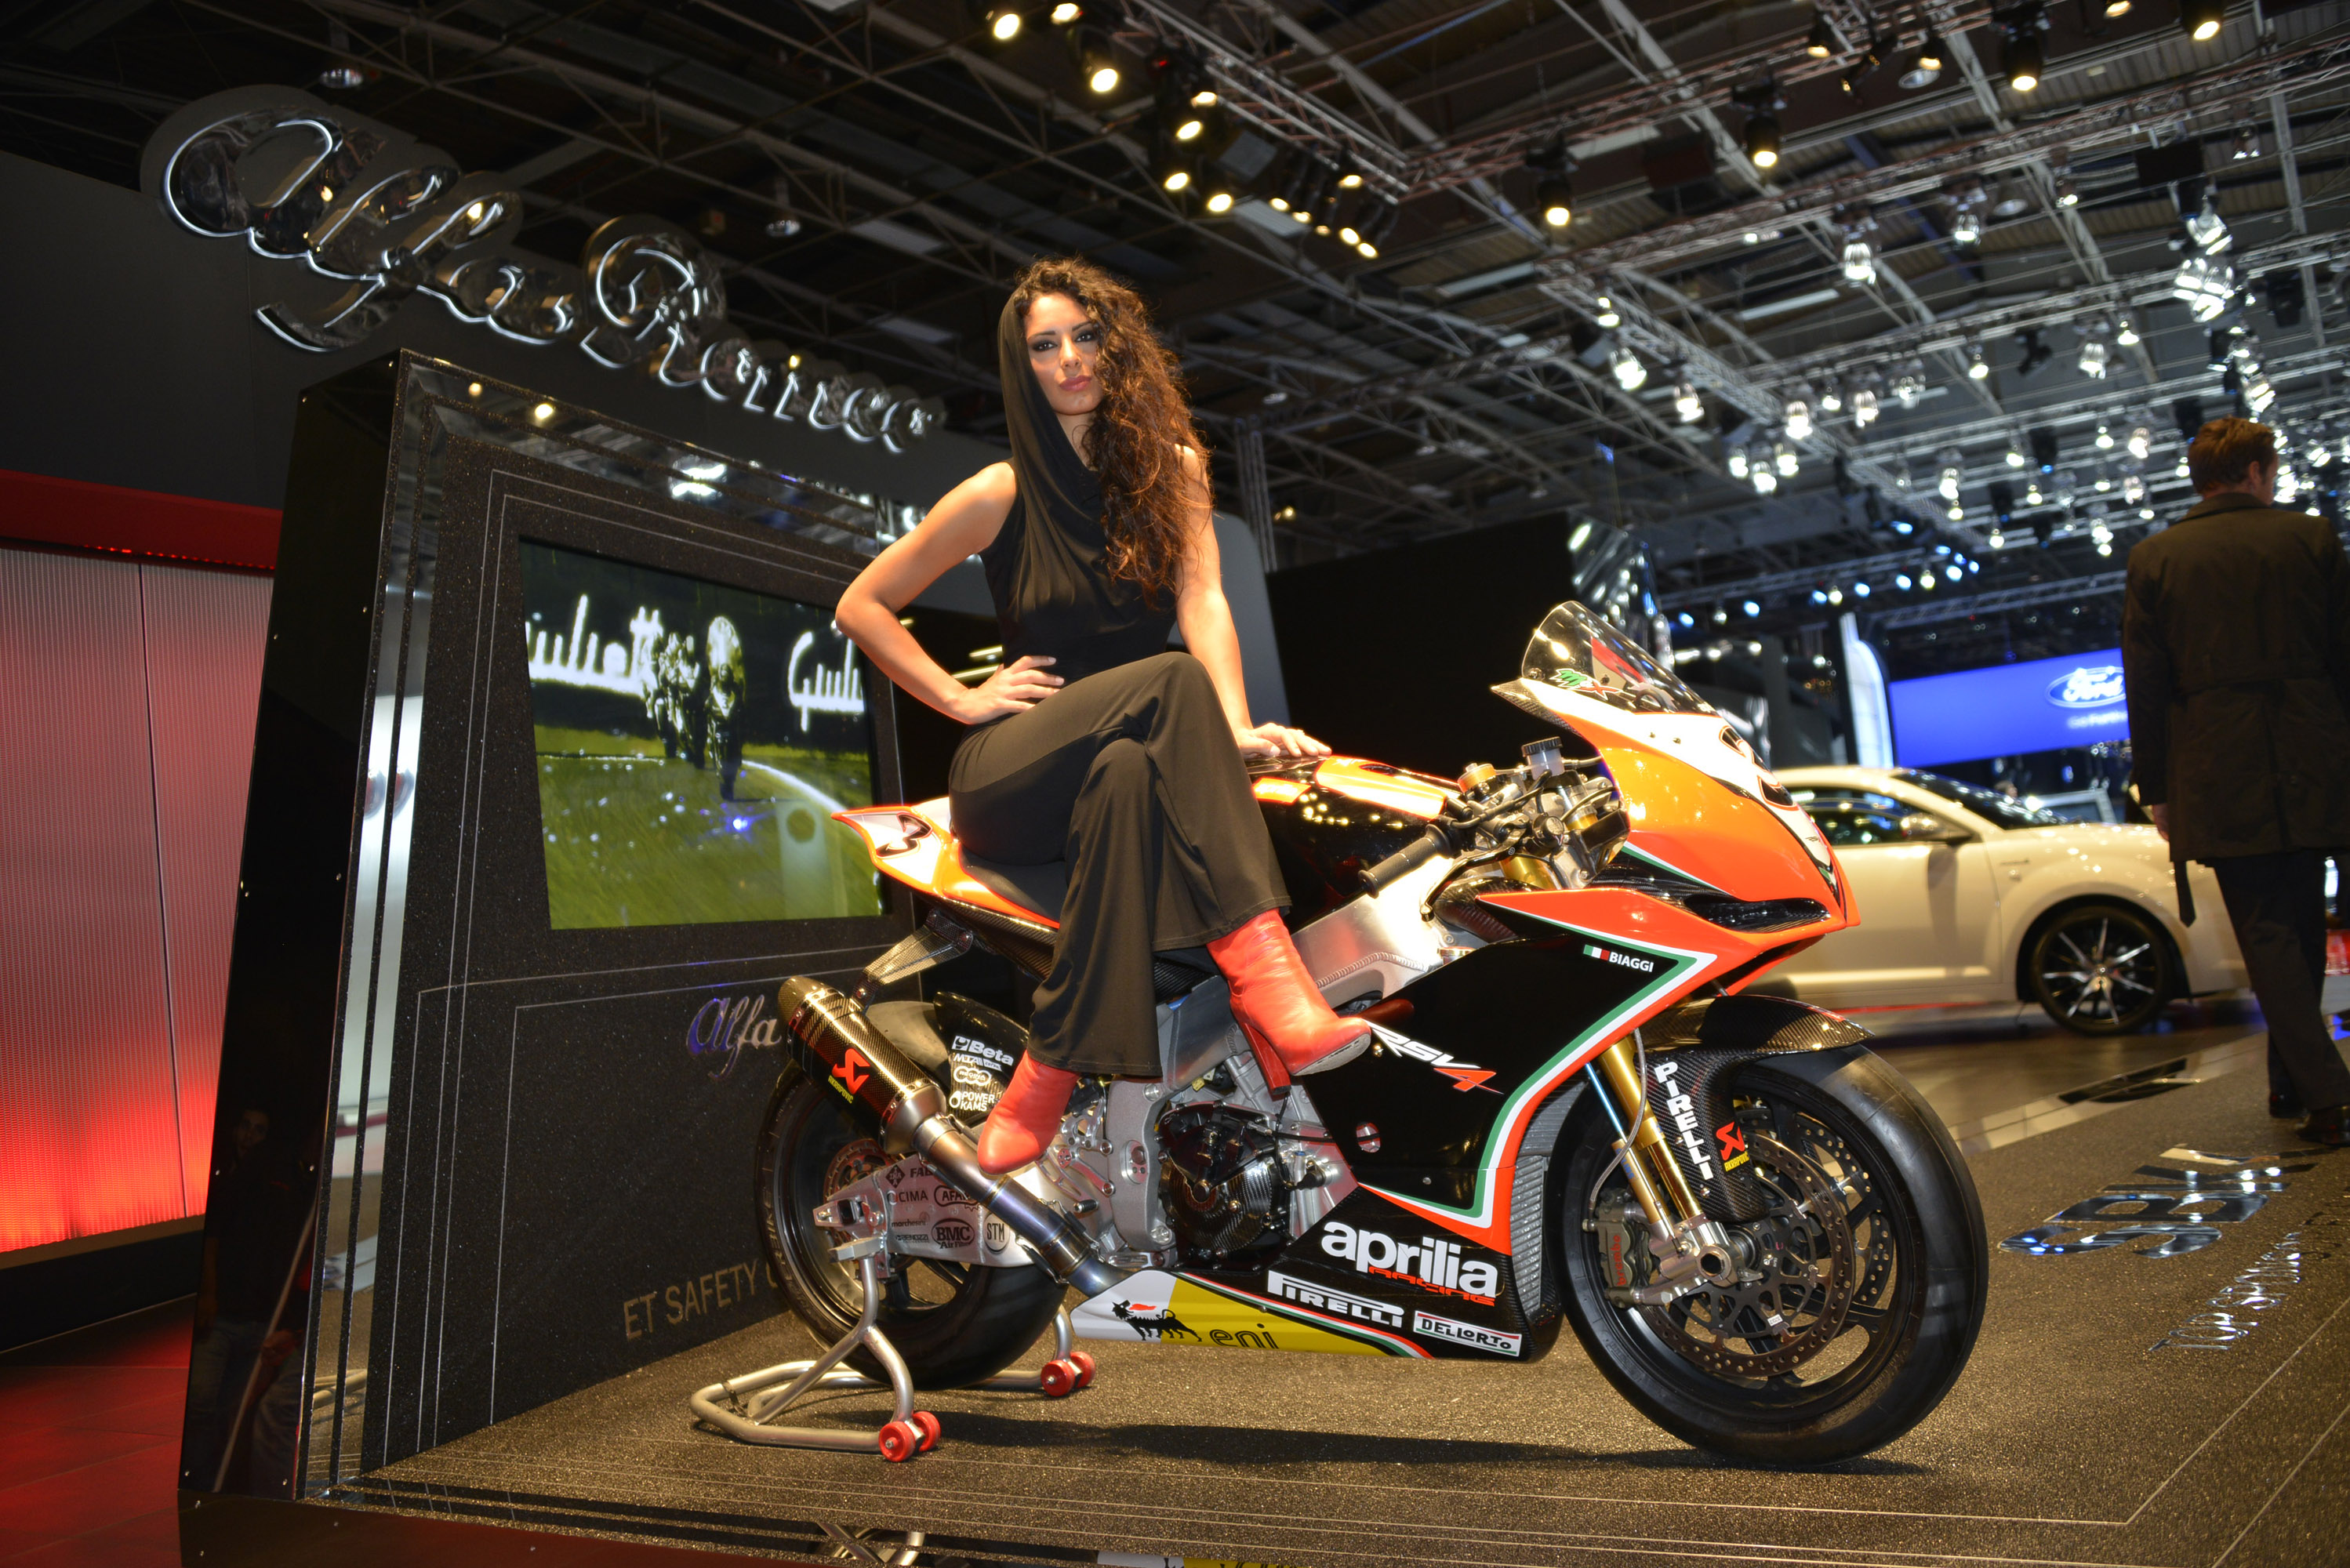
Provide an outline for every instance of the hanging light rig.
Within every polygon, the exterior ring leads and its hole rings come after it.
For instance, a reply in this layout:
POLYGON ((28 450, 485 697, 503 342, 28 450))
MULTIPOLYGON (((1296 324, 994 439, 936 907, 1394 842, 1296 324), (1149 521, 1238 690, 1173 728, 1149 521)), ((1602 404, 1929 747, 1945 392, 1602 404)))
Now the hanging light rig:
POLYGON ((1781 129, 1778 114, 1787 107, 1773 76, 1766 78, 1760 83, 1732 89, 1731 101, 1748 111, 1742 137, 1742 149, 1753 166, 1762 170, 1774 169, 1780 160, 1781 129))

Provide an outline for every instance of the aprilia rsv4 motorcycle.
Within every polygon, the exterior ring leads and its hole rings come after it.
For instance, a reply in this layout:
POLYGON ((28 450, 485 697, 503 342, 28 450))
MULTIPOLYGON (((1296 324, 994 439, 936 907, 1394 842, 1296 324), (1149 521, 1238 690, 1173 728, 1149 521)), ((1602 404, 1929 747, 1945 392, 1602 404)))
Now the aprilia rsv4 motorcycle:
POLYGON ((1568 1324, 1617 1388, 1653 1421, 1690 1443, 1762 1463, 1825 1463, 1880 1447, 1934 1409, 1969 1357, 1984 1310, 1988 1255, 1971 1179, 1938 1118, 1841 1017, 1748 990, 1769 968, 1854 920, 1842 868, 1812 822, 1724 721, 1639 645, 1572 602, 1549 613, 1500 696, 1561 731, 1507 769, 1480 763, 1453 784, 1360 759, 1286 763, 1253 778, 1291 893, 1296 945, 1330 1002, 1372 1024, 1368 1044, 1295 1081, 1248 1044, 1205 952, 1159 956, 1159 1079, 1083 1081, 1045 1158, 1005 1179, 978 1170, 971 1140, 1025 1047, 1018 1023, 970 1000, 877 1001, 885 989, 979 943, 1036 976, 1050 964, 1064 868, 987 865, 959 849, 944 801, 842 812, 883 872, 915 889, 927 923, 868 968, 853 996, 804 978, 781 988, 792 1053, 759 1147, 756 1189, 772 1261, 795 1308, 825 1338, 847 1331, 864 1306, 860 1277, 834 1257, 841 1237, 882 1239, 882 1324, 920 1387, 968 1386, 1004 1368, 1046 1330, 1071 1286, 1078 1335, 1152 1344, 1534 1362, 1568 1324))

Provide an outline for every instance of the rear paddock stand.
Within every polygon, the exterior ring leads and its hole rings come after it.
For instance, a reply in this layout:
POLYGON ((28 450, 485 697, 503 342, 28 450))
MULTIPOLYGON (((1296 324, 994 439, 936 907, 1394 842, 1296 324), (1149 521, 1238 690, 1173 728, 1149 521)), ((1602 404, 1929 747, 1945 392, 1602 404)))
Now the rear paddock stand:
MULTIPOLYGON (((736 1440, 755 1445, 877 1453, 889 1462, 902 1462, 935 1446, 942 1428, 936 1415, 913 1408, 913 1391, 904 1362, 877 1322, 881 1294, 877 1262, 883 1238, 873 1236, 847 1241, 834 1249, 837 1258, 858 1264, 866 1302, 858 1321, 850 1332, 817 1358, 784 1363, 704 1386, 690 1396, 689 1406, 697 1417, 736 1440), (861 1345, 868 1346, 886 1373, 895 1404, 890 1420, 873 1432, 773 1425, 795 1403, 816 1389, 866 1390, 884 1387, 883 1382, 839 1365, 861 1345)), ((1065 1309, 1055 1319, 1055 1355, 1035 1373, 1003 1372, 967 1386, 993 1390, 1043 1393, 1049 1397, 1066 1397, 1091 1383, 1096 1366, 1090 1355, 1073 1350, 1073 1324, 1065 1309)))

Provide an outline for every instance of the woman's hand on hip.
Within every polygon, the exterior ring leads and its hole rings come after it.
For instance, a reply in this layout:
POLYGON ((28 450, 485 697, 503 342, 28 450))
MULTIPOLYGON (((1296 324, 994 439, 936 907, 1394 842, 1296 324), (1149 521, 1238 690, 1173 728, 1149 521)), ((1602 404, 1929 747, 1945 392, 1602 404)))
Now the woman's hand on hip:
POLYGON ((1243 756, 1253 758, 1288 756, 1295 757, 1317 757, 1330 755, 1331 748, 1300 730, 1273 722, 1265 722, 1248 729, 1234 727, 1234 739, 1243 756))
POLYGON ((1044 668, 1055 662, 1052 657, 1024 656, 1003 667, 978 687, 968 690, 957 704, 955 717, 967 725, 975 725, 1030 709, 1066 683, 1061 677, 1046 672, 1044 668))

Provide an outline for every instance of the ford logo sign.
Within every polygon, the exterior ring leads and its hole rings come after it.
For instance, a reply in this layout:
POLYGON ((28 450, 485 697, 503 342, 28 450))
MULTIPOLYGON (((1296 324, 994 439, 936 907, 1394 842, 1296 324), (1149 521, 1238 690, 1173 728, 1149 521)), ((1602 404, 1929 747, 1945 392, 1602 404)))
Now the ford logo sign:
POLYGON ((2047 701, 2063 709, 2082 709, 2105 706, 2125 700, 2124 670, 2117 665, 2079 667, 2051 682, 2046 691, 2047 701))

